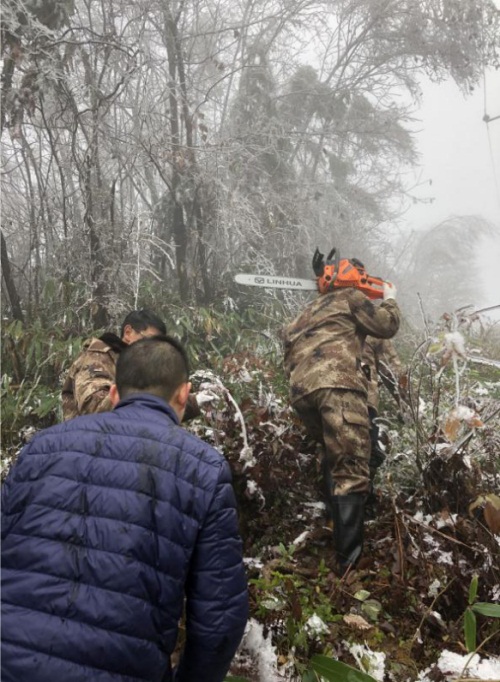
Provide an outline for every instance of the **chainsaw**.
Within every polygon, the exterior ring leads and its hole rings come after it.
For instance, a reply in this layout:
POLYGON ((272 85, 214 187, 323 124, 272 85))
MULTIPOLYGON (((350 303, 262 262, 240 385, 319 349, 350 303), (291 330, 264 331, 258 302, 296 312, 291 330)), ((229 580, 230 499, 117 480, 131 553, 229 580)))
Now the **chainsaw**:
POLYGON ((341 260, 336 247, 331 250, 325 261, 322 253, 316 248, 313 258, 313 269, 316 275, 316 279, 310 279, 238 273, 234 278, 237 283, 249 286, 308 291, 317 291, 322 294, 337 288, 349 287, 357 288, 367 295, 371 300, 383 298, 384 280, 367 274, 363 264, 355 258, 341 260))

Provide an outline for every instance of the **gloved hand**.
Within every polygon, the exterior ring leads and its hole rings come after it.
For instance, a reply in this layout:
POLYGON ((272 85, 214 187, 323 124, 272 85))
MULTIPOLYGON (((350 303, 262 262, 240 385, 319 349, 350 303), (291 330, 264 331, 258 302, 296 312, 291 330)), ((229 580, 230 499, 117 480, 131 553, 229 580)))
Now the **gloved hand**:
POLYGON ((324 254, 321 253, 317 247, 313 256, 312 265, 314 273, 318 277, 322 277, 324 270, 324 254))
POLYGON ((391 298, 395 300, 397 291, 396 286, 389 282, 384 282, 383 289, 383 299, 386 300, 391 299, 391 298))

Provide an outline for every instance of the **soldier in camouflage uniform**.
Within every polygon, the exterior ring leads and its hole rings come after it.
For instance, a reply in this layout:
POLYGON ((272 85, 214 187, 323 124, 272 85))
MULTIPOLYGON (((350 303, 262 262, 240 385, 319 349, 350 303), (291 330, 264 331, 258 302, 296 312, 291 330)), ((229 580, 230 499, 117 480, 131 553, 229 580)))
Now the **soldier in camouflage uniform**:
MULTIPOLYGON (((165 323, 152 312, 145 309, 130 312, 121 325, 121 338, 109 331, 98 338, 93 338, 85 342, 81 353, 69 369, 64 382, 62 392, 62 403, 63 419, 67 420, 77 416, 111 410, 112 406, 109 395, 109 388, 114 383, 116 362, 122 350, 139 339, 166 333, 165 323)), ((184 422, 201 414, 195 394, 190 394, 183 420, 184 422)))
POLYGON ((390 338, 398 331, 400 319, 399 309, 394 299, 396 289, 387 283, 384 287, 384 301, 377 308, 366 295, 356 288, 333 288, 306 306, 305 310, 286 328, 284 342, 285 370, 290 382, 291 402, 312 436, 324 445, 324 454, 331 480, 329 495, 334 521, 334 537, 338 566, 342 573, 357 562, 362 552, 365 498, 370 488, 369 464, 370 452, 370 436, 367 406, 367 379, 362 368, 362 355, 365 338, 369 335, 379 338, 390 338))

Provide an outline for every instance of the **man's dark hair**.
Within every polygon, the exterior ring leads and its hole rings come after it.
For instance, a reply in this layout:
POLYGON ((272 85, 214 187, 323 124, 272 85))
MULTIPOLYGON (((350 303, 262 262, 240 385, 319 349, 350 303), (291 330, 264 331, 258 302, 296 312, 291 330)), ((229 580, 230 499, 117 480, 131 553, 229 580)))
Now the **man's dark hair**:
POLYGON ((116 367, 116 385, 121 399, 133 393, 150 393, 159 397, 168 402, 181 384, 188 381, 189 371, 187 355, 182 345, 175 338, 165 335, 143 338, 128 346, 119 355, 116 367))
POLYGON ((123 337, 126 325, 130 325, 137 333, 143 331, 149 327, 153 327, 159 331, 161 335, 166 335, 167 331, 164 323, 155 313, 148 309, 144 308, 143 309, 131 311, 125 318, 122 324, 120 336, 123 337))

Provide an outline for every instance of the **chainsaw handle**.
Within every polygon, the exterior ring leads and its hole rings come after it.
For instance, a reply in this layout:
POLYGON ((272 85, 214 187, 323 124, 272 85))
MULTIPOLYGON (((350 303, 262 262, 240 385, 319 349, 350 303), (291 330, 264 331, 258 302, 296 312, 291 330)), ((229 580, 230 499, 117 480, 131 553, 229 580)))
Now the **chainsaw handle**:
POLYGON ((328 254, 326 262, 326 265, 334 265, 337 270, 338 268, 340 258, 340 254, 336 247, 333 247, 329 254, 328 254))
POLYGON ((323 275, 324 271, 325 264, 324 260, 324 256, 319 250, 317 246, 313 256, 312 263, 313 271, 317 277, 321 277, 323 275))

